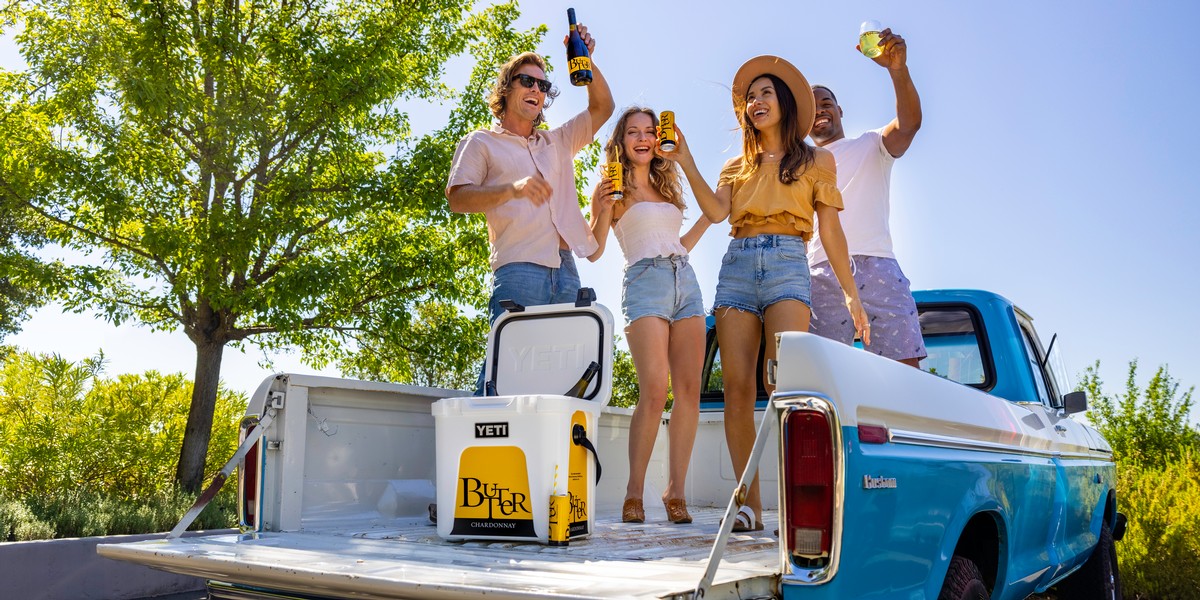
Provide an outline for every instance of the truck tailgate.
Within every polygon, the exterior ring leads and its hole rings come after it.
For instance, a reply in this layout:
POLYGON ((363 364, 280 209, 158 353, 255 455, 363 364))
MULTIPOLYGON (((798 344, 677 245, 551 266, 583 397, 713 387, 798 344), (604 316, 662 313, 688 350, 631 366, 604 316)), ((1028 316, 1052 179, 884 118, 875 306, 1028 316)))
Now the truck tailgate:
MULTIPOLYGON (((615 518, 598 519, 594 536, 559 549, 534 543, 490 542, 448 542, 437 537, 435 528, 424 520, 398 520, 363 531, 333 528, 301 532, 211 536, 98 546, 100 555, 218 581, 315 596, 370 598, 450 598, 499 597, 596 598, 658 598, 692 591, 702 577, 723 510, 689 508, 696 522, 687 526, 667 523, 623 524, 615 518)), ((764 531, 732 536, 708 599, 770 597, 776 592, 779 552, 773 531, 777 525, 769 519, 764 531)))

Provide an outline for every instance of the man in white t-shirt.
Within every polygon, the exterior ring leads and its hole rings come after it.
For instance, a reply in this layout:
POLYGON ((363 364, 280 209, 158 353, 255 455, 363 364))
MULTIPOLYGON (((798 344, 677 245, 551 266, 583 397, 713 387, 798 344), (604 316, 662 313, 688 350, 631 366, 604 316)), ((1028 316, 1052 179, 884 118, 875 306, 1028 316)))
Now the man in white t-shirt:
MULTIPOLYGON (((856 138, 846 138, 842 125, 843 112, 832 91, 823 86, 813 86, 816 110, 811 136, 816 145, 831 150, 837 163, 838 187, 842 193, 845 208, 839 215, 852 258, 861 301, 870 318, 872 343, 865 349, 915 367, 926 354, 921 334, 917 311, 909 283, 894 256, 889 224, 890 206, 890 175, 893 162, 906 152, 921 124, 922 116, 920 100, 907 67, 905 40, 885 28, 879 44, 883 51, 874 61, 888 71, 896 93, 897 117, 880 129, 869 131, 856 138)), ((818 236, 814 235, 809 247, 809 262, 812 274, 812 314, 810 332, 851 345, 854 337, 854 325, 846 308, 843 296, 818 236)))

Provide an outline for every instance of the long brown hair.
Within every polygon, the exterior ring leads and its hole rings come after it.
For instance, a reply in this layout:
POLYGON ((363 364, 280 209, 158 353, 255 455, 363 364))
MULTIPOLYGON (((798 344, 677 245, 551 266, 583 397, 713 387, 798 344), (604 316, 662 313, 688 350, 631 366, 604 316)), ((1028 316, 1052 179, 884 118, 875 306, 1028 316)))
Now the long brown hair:
MULTIPOLYGON (((768 73, 755 78, 752 82, 763 77, 768 78, 774 87, 781 113, 781 136, 784 147, 784 154, 779 164, 779 182, 786 184, 790 184, 806 171, 808 167, 815 159, 815 150, 805 142, 803 131, 798 119, 798 112, 795 98, 790 89, 781 79, 768 73)), ((746 113, 747 103, 744 97, 737 111, 743 135, 743 148, 741 169, 737 175, 738 179, 746 179, 755 173, 761 164, 761 155, 760 134, 746 113)))
MULTIPOLYGON (((541 69, 545 73, 546 65, 542 56, 532 52, 525 52, 511 58, 501 66, 494 86, 488 97, 488 102, 492 115, 498 119, 503 119, 506 109, 506 97, 512 88, 514 75, 519 68, 527 64, 531 64, 541 69)), ((550 91, 545 94, 545 100, 541 111, 533 124, 535 128, 545 122, 544 109, 549 108, 555 98, 559 95, 559 90, 553 86, 550 91)))
MULTIPOLYGON (((686 208, 678 171, 672 162, 655 155, 649 165, 649 179, 652 186, 656 191, 682 211, 686 208)), ((657 129, 659 120, 655 112, 650 108, 634 106, 625 110, 617 120, 611 135, 604 146, 606 162, 618 162, 618 155, 624 173, 631 172, 632 168, 629 158, 629 153, 623 145, 624 134, 630 118, 639 113, 648 115, 657 129)), ((633 190, 635 185, 631 178, 624 178, 625 189, 633 190)))

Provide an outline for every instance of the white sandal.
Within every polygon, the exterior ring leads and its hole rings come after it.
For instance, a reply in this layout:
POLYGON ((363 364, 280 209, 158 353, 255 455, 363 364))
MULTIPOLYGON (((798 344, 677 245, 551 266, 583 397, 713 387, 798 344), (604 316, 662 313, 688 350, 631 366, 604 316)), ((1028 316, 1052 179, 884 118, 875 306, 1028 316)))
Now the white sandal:
POLYGON ((760 531, 764 529, 764 523, 758 519, 753 510, 746 505, 742 505, 734 516, 734 520, 732 528, 732 532, 743 532, 760 531))

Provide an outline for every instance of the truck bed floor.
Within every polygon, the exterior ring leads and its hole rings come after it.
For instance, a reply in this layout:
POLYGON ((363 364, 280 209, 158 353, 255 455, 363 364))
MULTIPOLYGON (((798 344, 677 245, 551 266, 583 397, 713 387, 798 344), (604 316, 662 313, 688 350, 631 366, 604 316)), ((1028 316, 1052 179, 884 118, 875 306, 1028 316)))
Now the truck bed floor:
MULTIPOLYGON (((212 570, 208 576, 233 583, 317 596, 328 590, 352 591, 357 598, 429 598, 518 597, 571 598, 665 597, 693 591, 703 575, 723 510, 689 507, 695 522, 685 525, 670 524, 648 507, 647 524, 625 524, 615 515, 596 520, 596 531, 589 539, 574 541, 567 547, 550 547, 539 544, 489 541, 448 542, 437 537, 435 528, 424 519, 394 520, 362 531, 360 519, 356 530, 331 525, 301 532, 211 536, 100 547, 100 554, 113 558, 131 558, 170 571, 196 572, 198 563, 212 570)), ((732 535, 707 600, 718 597, 747 598, 772 596, 779 565, 775 513, 767 512, 764 531, 732 535)))

